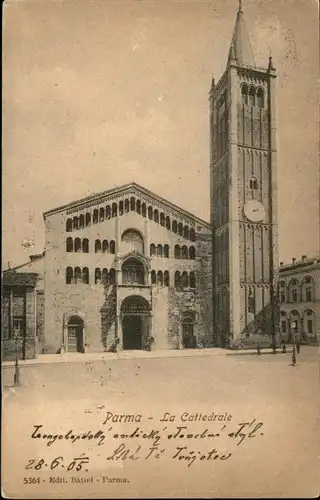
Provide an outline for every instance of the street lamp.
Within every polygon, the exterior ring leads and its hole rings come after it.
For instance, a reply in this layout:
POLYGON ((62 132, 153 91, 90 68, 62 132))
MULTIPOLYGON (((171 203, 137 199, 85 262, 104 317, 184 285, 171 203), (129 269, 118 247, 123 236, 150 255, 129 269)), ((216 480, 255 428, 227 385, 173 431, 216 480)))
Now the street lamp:
POLYGON ((14 386, 19 386, 20 384, 20 379, 19 358, 19 348, 20 328, 20 324, 21 320, 16 320, 14 329, 15 349, 15 361, 14 382, 14 386))

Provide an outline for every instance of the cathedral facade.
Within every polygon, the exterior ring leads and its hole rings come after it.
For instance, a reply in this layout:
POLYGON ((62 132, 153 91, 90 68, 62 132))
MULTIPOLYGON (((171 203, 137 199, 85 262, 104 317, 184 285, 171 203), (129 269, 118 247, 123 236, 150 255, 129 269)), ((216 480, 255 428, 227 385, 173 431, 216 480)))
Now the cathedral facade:
POLYGON ((265 70, 256 66, 240 4, 225 71, 217 83, 213 79, 210 94, 210 223, 201 219, 137 184, 132 183, 44 212, 45 236, 45 252, 25 264, 3 274, 4 295, 3 325, 5 352, 12 353, 14 332, 20 330, 25 337, 25 355, 36 353, 111 351, 122 349, 166 349, 229 346, 260 331, 271 336, 279 325, 277 298, 278 261, 277 206, 277 162, 275 84, 276 75, 271 56, 265 70), (29 281, 22 277, 26 273, 33 276, 29 281))

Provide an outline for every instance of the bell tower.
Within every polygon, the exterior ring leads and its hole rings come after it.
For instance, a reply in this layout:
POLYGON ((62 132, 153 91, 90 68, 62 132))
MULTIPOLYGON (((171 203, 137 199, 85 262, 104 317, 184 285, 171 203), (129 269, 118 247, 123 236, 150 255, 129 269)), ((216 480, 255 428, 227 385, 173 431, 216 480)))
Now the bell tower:
POLYGON ((210 93, 210 137, 211 221, 213 228, 213 265, 214 327, 217 345, 225 346, 259 332, 273 335, 277 327, 277 308, 275 299, 278 262, 277 203, 277 178, 276 103, 275 96, 276 72, 270 55, 266 69, 257 67, 246 28, 241 0, 240 2, 225 71, 216 84, 213 78, 210 93))

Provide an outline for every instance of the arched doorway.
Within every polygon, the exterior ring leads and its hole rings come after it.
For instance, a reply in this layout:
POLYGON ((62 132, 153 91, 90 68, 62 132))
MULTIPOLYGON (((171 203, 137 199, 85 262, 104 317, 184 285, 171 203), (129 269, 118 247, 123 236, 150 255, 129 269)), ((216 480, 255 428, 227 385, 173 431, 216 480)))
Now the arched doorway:
POLYGON ((68 352, 84 352, 84 323, 82 319, 78 316, 71 316, 68 322, 68 352))
POLYGON ((191 312, 188 312, 183 314, 182 321, 182 343, 184 348, 196 348, 196 337, 194 333, 195 315, 195 314, 191 312))
POLYGON ((123 350, 129 350, 142 349, 146 348, 149 335, 149 329, 150 307, 146 299, 139 296, 132 296, 125 298, 121 306, 121 315, 123 338, 123 350))

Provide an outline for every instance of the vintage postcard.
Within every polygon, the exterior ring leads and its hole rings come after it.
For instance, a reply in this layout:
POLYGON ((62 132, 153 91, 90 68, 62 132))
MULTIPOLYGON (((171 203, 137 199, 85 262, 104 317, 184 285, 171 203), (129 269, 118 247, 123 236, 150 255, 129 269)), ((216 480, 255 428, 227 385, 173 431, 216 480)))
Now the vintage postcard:
POLYGON ((318 120, 318 4, 313 0, 66 1, 8 0, 3 7, 3 212, 1 349, 2 360, 2 496, 15 499, 86 498, 311 498, 319 495, 319 379, 320 295, 318 120))

